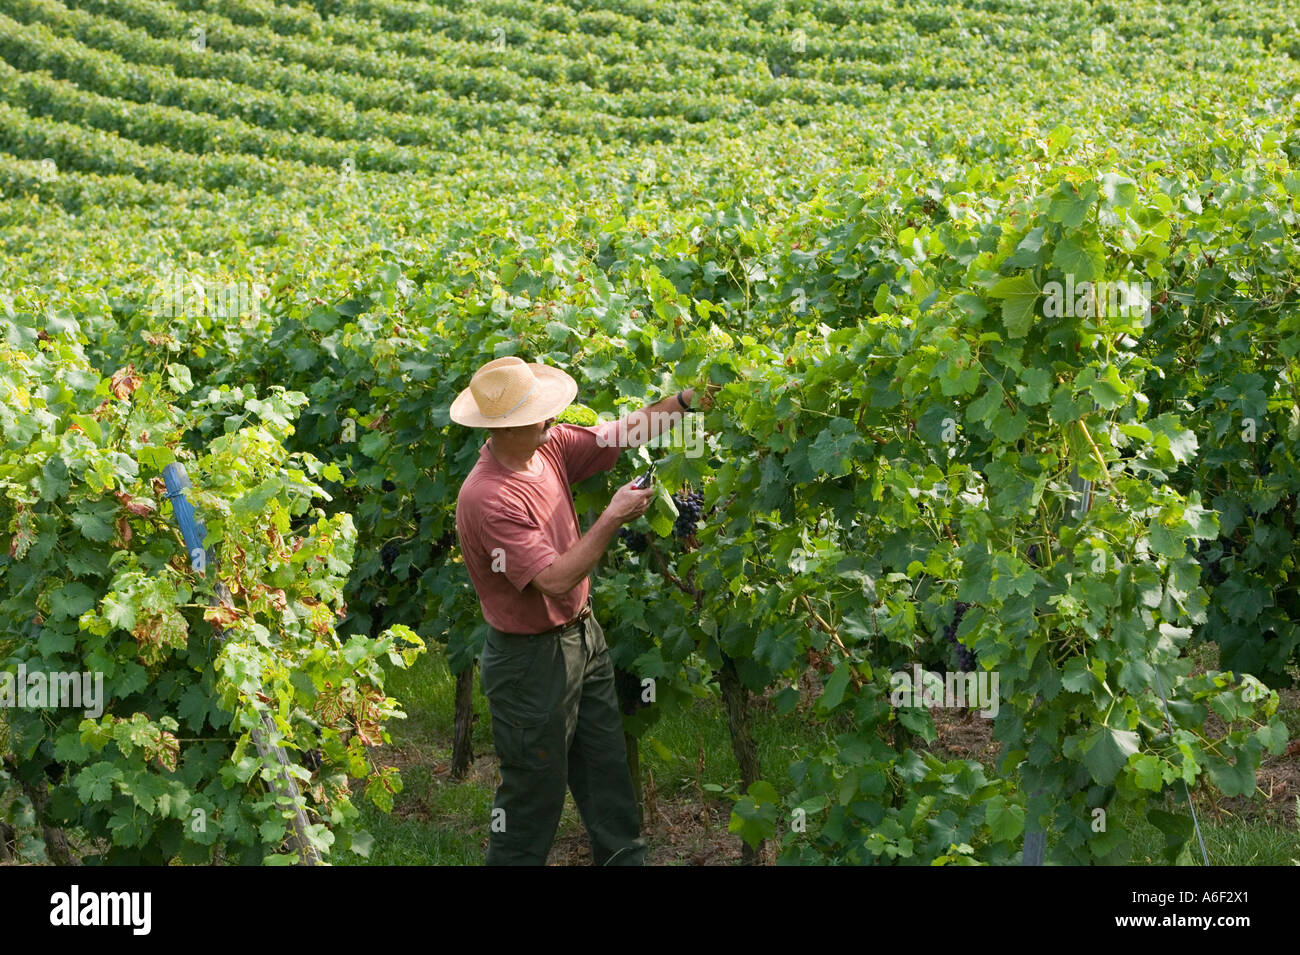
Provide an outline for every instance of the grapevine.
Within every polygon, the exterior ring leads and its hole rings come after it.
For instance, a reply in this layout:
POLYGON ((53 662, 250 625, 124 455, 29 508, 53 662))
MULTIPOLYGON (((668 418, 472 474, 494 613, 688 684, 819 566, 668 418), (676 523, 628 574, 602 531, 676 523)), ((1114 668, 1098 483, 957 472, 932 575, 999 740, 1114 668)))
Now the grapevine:
MULTIPOLYGON (((1286 3, 1262 0, 1220 14, 1192 4, 890 4, 857 21, 832 4, 703 9, 697 3, 425 5, 399 0, 338 4, 12 0, 0 20, 0 661, 64 672, 93 659, 112 687, 104 714, 0 712, 0 807, 22 822, 28 862, 61 854, 60 827, 109 863, 285 862, 281 822, 246 734, 268 716, 304 782, 303 804, 330 859, 363 850, 362 818, 411 798, 376 752, 402 712, 443 705, 430 697, 390 699, 384 681, 430 644, 458 680, 460 742, 475 742, 473 684, 486 626, 455 537, 457 496, 485 435, 453 426, 447 409, 481 363, 511 354, 566 370, 579 385, 562 423, 594 428, 691 388, 698 398, 654 456, 663 493, 590 575, 595 609, 629 685, 655 680, 656 701, 627 714, 625 729, 652 747, 652 722, 716 693, 742 778, 725 827, 752 847, 767 839, 784 863, 1020 862, 1027 819, 1045 826, 1052 863, 1131 862, 1129 834, 1091 828, 1093 809, 1162 826, 1171 861, 1184 849, 1181 791, 1253 798, 1261 765, 1287 751, 1279 703, 1300 659, 1296 502, 1300 492, 1297 48, 1286 3), (889 704, 892 677, 941 657, 969 676, 1001 677, 994 760, 944 758, 928 710, 889 704), (159 475, 184 462, 212 537, 211 565, 196 570, 159 475), (1149 313, 1085 312, 1053 292, 1082 282, 1151 284, 1149 313), (790 747, 757 768, 746 713, 755 702, 791 722, 790 747), (192 833, 182 805, 218 822, 192 833)), ((580 531, 588 530, 636 466, 628 449, 570 489, 580 531)))

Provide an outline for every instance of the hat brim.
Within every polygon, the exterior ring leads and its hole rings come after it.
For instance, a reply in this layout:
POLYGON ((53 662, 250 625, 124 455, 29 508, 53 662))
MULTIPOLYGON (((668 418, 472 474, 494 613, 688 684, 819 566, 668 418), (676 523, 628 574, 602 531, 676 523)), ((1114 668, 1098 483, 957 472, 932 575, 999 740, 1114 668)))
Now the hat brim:
POLYGON ((480 412, 470 390, 464 388, 452 403, 449 414, 452 421, 465 426, 492 429, 522 426, 539 423, 557 415, 572 403, 577 394, 578 386, 575 380, 563 370, 544 364, 528 364, 538 384, 521 405, 506 416, 490 418, 480 412))

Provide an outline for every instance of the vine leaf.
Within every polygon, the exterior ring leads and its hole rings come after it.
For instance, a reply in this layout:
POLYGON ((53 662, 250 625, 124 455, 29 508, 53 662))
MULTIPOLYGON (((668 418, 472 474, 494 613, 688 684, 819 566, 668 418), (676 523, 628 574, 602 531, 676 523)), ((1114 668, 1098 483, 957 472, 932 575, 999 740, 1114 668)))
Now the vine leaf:
POLYGON ((1040 294, 1040 289, 1029 274, 1023 274, 1002 279, 993 286, 989 294, 994 298, 1002 300, 1002 318, 1009 337, 1014 338, 1025 338, 1033 322, 1035 305, 1040 294))
POLYGON ((1106 785, 1112 783, 1120 770, 1138 750, 1139 738, 1137 732, 1112 729, 1103 725, 1095 728, 1085 739, 1082 760, 1097 784, 1106 785))
POLYGON ((817 472, 831 475, 837 477, 847 474, 851 468, 854 449, 862 443, 854 424, 847 419, 838 417, 831 420, 825 430, 821 432, 808 449, 808 461, 817 472))

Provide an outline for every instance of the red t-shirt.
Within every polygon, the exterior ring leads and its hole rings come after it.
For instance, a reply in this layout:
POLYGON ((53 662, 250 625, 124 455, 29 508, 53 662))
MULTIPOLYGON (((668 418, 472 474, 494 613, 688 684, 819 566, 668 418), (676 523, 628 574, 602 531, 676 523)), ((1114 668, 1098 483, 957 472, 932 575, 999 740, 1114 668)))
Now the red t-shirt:
POLYGON ((540 475, 511 471, 498 462, 485 441, 479 458, 459 491, 456 513, 457 534, 469 576, 481 602, 483 617, 495 628, 506 633, 540 633, 573 620, 587 600, 591 584, 587 578, 563 597, 551 597, 528 585, 537 574, 578 543, 581 533, 569 486, 615 465, 620 449, 613 442, 617 421, 586 427, 562 423, 551 428, 549 440, 533 456, 541 461, 540 475), (601 436, 610 446, 601 446, 601 436))

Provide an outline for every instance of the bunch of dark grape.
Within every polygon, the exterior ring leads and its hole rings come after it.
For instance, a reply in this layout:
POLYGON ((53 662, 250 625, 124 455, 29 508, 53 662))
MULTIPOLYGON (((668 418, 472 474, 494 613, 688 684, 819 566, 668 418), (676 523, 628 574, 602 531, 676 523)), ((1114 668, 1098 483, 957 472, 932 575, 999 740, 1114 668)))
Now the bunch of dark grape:
POLYGON ((399 544, 395 541, 389 541, 382 546, 380 554, 384 573, 390 573, 394 562, 399 552, 399 544))
POLYGON ((698 491, 687 492, 683 491, 676 495, 672 499, 678 510, 678 515, 674 525, 674 536, 680 540, 685 540, 693 535, 697 524, 703 516, 703 493, 698 491))
POLYGON ((432 549, 433 556, 439 556, 445 553, 456 541, 456 536, 454 530, 449 530, 434 542, 432 549))
POLYGON ((634 553, 641 553, 645 551, 647 546, 647 538, 646 534, 632 531, 625 526, 619 529, 618 536, 629 550, 634 553))
POLYGON ((959 670, 964 673, 975 669, 976 659, 975 653, 956 640, 956 633, 963 617, 970 605, 963 602, 957 602, 954 607, 953 621, 946 627, 944 633, 945 639, 955 647, 957 655, 959 670))

